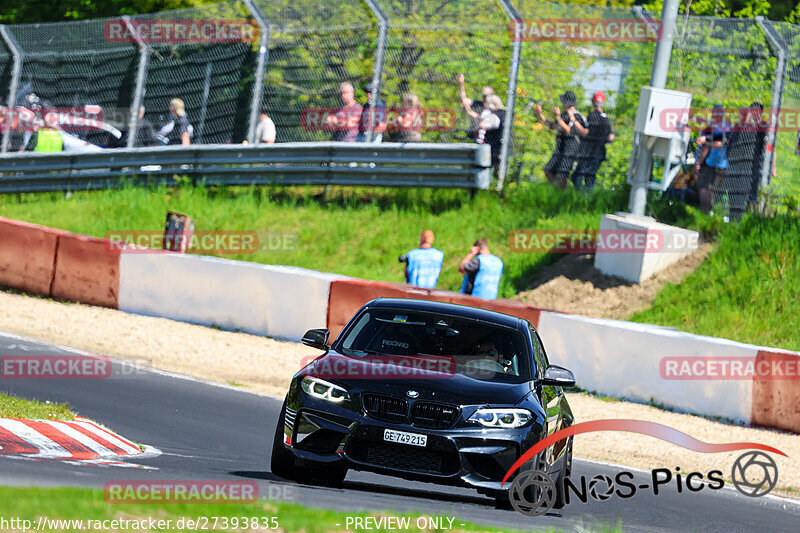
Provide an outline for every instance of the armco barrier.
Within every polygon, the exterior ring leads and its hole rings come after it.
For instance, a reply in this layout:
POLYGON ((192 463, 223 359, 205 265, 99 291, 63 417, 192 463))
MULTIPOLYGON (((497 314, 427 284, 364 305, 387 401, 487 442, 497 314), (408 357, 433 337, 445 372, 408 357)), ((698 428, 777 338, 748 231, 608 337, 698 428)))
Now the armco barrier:
POLYGON ((11 287, 28 292, 43 295, 49 295, 53 278, 58 237, 65 232, 38 225, 7 219, 0 216, 0 285, 11 287))
MULTIPOLYGON (((795 379, 754 379, 753 384, 751 425, 755 425, 781 429, 800 434, 800 382, 795 376, 795 379)), ((760 349, 756 357, 756 364, 764 360, 768 361, 775 356, 789 356, 797 359, 797 364, 800 365, 800 354, 778 350, 770 350, 760 349)))
POLYGON ((541 310, 525 303, 506 300, 486 300, 447 291, 424 289, 397 283, 376 282, 354 279, 341 279, 331 282, 327 321, 327 326, 331 333, 331 339, 335 339, 349 320, 359 308, 369 301, 377 297, 410 298, 429 300, 473 306, 505 313, 530 320, 536 327, 538 323, 541 310))
POLYGON ((298 341, 308 329, 324 327, 327 317, 329 285, 337 276, 295 267, 275 266, 201 256, 162 252, 158 253, 122 253, 119 308, 124 311, 152 316, 158 316, 204 325, 217 325, 223 328, 298 341))
POLYGON ((114 308, 118 306, 120 259, 119 251, 112 248, 108 240, 63 232, 59 237, 55 263, 55 270, 50 295, 55 298, 114 308))
POLYGON ((755 360, 758 347, 728 340, 691 334, 657 326, 605 319, 597 319, 543 311, 538 330, 551 361, 574 370, 578 387, 612 396, 644 402, 652 401, 687 412, 731 418, 738 421, 749 422, 753 403, 753 383, 750 379, 730 380, 680 380, 664 379, 659 371, 662 357, 749 357, 755 360))

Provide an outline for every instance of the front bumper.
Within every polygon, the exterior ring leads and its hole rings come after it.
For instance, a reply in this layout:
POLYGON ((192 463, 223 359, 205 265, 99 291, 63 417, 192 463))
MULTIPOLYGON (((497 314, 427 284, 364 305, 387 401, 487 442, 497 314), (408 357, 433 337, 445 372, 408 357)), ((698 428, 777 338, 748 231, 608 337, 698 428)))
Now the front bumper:
POLYGON ((503 477, 520 455, 520 451, 529 448, 537 439, 531 437, 531 426, 514 429, 493 429, 470 425, 465 427, 459 420, 452 429, 425 429, 406 423, 394 423, 372 418, 364 412, 310 397, 301 393, 287 404, 284 442, 292 451, 300 464, 312 465, 319 469, 324 464, 362 470, 414 480, 471 487, 484 491, 502 490, 500 484, 503 477), (423 447, 383 441, 384 429, 389 429, 427 435, 427 445, 423 447))

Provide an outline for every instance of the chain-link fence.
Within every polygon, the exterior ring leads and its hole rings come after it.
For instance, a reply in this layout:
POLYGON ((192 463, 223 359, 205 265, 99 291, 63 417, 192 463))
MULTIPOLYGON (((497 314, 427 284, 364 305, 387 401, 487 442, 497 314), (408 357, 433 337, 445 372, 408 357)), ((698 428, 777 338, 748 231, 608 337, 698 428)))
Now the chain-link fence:
MULTIPOLYGON (((25 106, 32 92, 43 102, 58 109, 102 108, 106 129, 70 131, 75 137, 99 147, 136 146, 179 141, 188 122, 191 143, 253 143, 269 129, 256 128, 264 113, 274 122, 277 142, 382 138, 396 141, 472 142, 475 137, 506 147, 509 180, 549 177, 554 182, 588 185, 613 186, 625 180, 634 141, 633 125, 641 87, 649 82, 658 19, 643 9, 558 4, 531 0, 296 0, 240 0, 176 11, 100 20, 6 26, 0 32, 0 97, 6 107, 25 106), (614 139, 583 134, 577 125, 566 136, 559 118, 597 129, 598 115, 590 100, 598 90, 605 94, 604 110, 614 139), (542 34, 546 24, 558 21, 588 25, 593 34, 542 34), (650 29, 645 38, 611 33, 608 29, 629 23, 650 29), (578 116, 556 116, 554 107, 565 109, 559 95, 572 91, 578 116), (182 123, 170 105, 174 97, 184 100, 186 123, 182 123), (361 120, 366 102, 373 104, 374 121, 361 120), (460 94, 457 74, 464 73, 466 99, 460 94), (511 125, 506 140, 502 120, 511 125)), ((739 110, 761 101, 767 123, 778 105, 800 115, 800 27, 761 19, 732 19, 679 15, 667 88, 693 93, 693 108, 705 110, 722 105, 731 124, 739 110)), ((732 212, 741 213, 753 199, 764 168, 773 186, 765 191, 794 201, 800 191, 796 125, 782 115, 773 149, 769 134, 738 135, 733 126, 723 136, 728 147, 727 167, 707 185, 712 202, 726 203, 732 212), (775 170, 767 169, 774 154, 775 170)), ((25 149, 31 133, 15 129, 5 120, 2 151, 25 149)), ((704 156, 700 148, 689 156, 683 183, 693 177, 692 156, 704 156)), ((718 132, 696 129, 693 136, 708 137, 710 146, 718 132)))

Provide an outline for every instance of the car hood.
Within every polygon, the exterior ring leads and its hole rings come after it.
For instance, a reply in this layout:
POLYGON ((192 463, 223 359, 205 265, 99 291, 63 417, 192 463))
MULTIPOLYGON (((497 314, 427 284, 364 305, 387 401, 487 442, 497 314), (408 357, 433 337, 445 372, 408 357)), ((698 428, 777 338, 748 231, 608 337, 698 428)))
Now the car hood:
POLYGON ((301 375, 312 375, 344 386, 352 394, 375 393, 416 400, 426 400, 458 405, 490 404, 495 405, 514 405, 531 391, 529 382, 515 383, 491 382, 477 379, 457 373, 446 373, 422 370, 409 371, 407 366, 403 367, 403 361, 393 364, 397 359, 393 356, 356 357, 348 356, 331 351, 317 359, 301 371, 301 375))

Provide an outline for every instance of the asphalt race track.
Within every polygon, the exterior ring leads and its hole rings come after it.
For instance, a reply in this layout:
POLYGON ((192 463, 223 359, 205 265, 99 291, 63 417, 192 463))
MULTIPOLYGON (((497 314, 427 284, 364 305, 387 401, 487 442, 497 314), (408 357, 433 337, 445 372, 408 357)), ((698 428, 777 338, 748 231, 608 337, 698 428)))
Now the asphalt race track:
MULTIPOLYGON (((129 439, 159 448, 161 456, 129 461, 156 468, 152 470, 84 465, 78 466, 55 461, 22 460, 0 456, 0 485, 76 486, 101 488, 109 480, 257 480, 262 497, 285 498, 307 506, 342 510, 411 511, 455 517, 454 527, 462 521, 521 529, 552 527, 570 530, 621 523, 624 531, 644 531, 795 532, 800 530, 800 506, 772 497, 748 498, 731 489, 678 493, 674 483, 662 488, 657 497, 645 489, 626 499, 614 495, 604 501, 573 502, 562 510, 531 519, 512 510, 496 509, 493 502, 471 490, 407 481, 359 472, 349 472, 343 488, 338 489, 301 485, 284 481, 268 472, 272 434, 281 404, 276 399, 187 379, 116 364, 111 377, 105 379, 37 380, 0 379, 0 390, 30 398, 68 402, 83 415, 103 423, 129 439)), ((52 346, 0 334, 0 355, 40 355, 69 353, 52 346)), ((577 460, 572 476, 607 474, 612 477, 621 469, 577 460)), ((636 485, 650 483, 650 473, 636 473, 636 485)), ((652 465, 674 469, 678 465, 652 465)))

